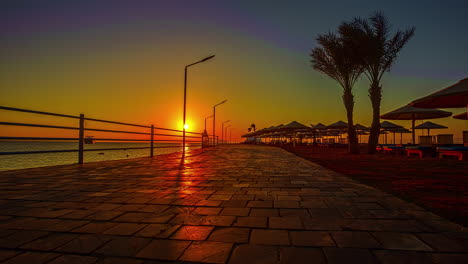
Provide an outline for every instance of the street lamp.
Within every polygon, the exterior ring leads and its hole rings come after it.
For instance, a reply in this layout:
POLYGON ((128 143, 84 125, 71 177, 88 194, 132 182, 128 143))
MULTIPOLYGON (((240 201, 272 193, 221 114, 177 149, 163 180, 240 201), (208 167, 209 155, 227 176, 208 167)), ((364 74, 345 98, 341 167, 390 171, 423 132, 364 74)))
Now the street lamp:
POLYGON ((227 135, 227 128, 231 127, 233 125, 228 125, 223 129, 225 129, 224 134, 225 135, 227 135))
POLYGON ((213 111, 213 139, 214 145, 216 144, 216 140, 215 129, 216 128, 215 123, 216 107, 226 102, 228 100, 225 100, 221 102, 215 105, 214 104, 213 111))
POLYGON ((233 128, 231 127, 229 130, 229 144, 232 144, 232 132, 233 128))
POLYGON ((213 115, 206 117, 205 120, 204 126, 205 124, 204 129, 204 131, 207 135, 206 124, 207 119, 214 117, 213 116, 213 115))
POLYGON ((185 66, 184 85, 184 95, 183 114, 183 153, 185 153, 186 133, 187 124, 186 123, 186 100, 187 80, 187 71, 188 67, 192 66, 199 63, 204 62, 215 57, 215 55, 211 55, 211 56, 205 58, 201 60, 191 64, 185 66))
POLYGON ((212 117, 214 116, 212 115, 205 118, 204 128, 204 132, 203 132, 206 136, 208 139, 208 145, 210 141, 208 133, 207 134, 206 123, 207 119, 211 118, 212 117))
POLYGON ((222 123, 222 132, 221 143, 223 143, 225 133, 224 132, 224 124, 230 122, 230 120, 228 120, 222 123))

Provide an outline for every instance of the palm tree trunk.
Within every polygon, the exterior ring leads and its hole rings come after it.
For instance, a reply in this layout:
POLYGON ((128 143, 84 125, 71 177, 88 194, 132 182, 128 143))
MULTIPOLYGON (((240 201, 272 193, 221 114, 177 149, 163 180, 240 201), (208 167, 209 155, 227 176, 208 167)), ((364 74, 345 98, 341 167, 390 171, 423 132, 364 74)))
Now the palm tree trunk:
POLYGON ((354 97, 352 93, 351 89, 345 89, 343 96, 343 100, 347 114, 348 132, 348 149, 349 153, 354 154, 359 154, 359 147, 357 138, 357 134, 355 129, 353 119, 354 101, 354 97))
POLYGON ((372 116, 372 123, 370 131, 369 139, 368 144, 368 154, 375 154, 377 145, 380 133, 380 109, 382 94, 382 89, 379 85, 379 81, 374 81, 371 85, 369 89, 369 96, 371 101, 373 113, 372 116))

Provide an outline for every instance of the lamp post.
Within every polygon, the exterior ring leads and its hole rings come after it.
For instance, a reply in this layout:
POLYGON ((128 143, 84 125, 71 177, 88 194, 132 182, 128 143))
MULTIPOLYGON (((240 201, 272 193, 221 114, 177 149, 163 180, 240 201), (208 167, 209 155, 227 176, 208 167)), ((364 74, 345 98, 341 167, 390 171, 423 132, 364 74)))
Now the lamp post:
POLYGON ((229 144, 232 144, 232 132, 233 128, 231 127, 229 130, 229 144))
POLYGON ((205 58, 201 60, 191 64, 185 66, 184 79, 184 95, 183 114, 183 153, 185 153, 186 133, 187 124, 186 123, 186 100, 187 80, 187 71, 188 67, 192 66, 199 63, 204 62, 215 57, 215 55, 211 55, 211 56, 205 58))
POLYGON ((230 120, 226 120, 228 121, 222 122, 222 132, 221 143, 223 143, 224 139, 224 134, 225 136, 224 129, 224 124, 230 122, 230 120))
POLYGON ((228 100, 225 100, 221 102, 215 105, 214 104, 213 111, 213 133, 214 145, 216 144, 216 140, 215 127, 216 129, 215 123, 216 107, 226 102, 228 100))
POLYGON ((212 117, 214 116, 212 115, 210 116, 209 116, 205 118, 204 129, 204 135, 205 133, 208 139, 208 145, 210 141, 208 133, 207 134, 206 123, 207 119, 211 118, 212 117))
POLYGON ((224 129, 225 129, 224 134, 225 135, 227 135, 227 128, 231 127, 231 125, 227 125, 224 129))
POLYGON ((212 115, 210 116, 209 116, 205 118, 204 131, 206 132, 207 131, 206 128, 206 123, 207 119, 211 118, 214 116, 212 115))

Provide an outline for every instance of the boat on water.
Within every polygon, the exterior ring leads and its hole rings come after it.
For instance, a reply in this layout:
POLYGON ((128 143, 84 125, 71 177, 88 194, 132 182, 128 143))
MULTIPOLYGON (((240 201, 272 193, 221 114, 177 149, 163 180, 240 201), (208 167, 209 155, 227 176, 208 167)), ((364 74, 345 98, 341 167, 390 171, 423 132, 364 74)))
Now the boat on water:
POLYGON ((95 144, 96 142, 93 136, 87 136, 86 138, 85 136, 84 143, 87 144, 95 144))

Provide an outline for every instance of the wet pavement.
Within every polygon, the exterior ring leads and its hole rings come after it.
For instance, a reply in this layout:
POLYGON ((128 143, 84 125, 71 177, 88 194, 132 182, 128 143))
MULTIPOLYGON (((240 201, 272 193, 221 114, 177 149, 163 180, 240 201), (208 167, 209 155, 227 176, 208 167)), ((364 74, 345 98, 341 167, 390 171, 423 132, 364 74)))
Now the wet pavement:
POLYGON ((0 263, 8 263, 243 263, 468 263, 468 234, 465 229, 426 210, 293 155, 279 148, 237 145, 191 152, 183 158, 177 153, 149 158, 104 162, 0 172, 0 263))

